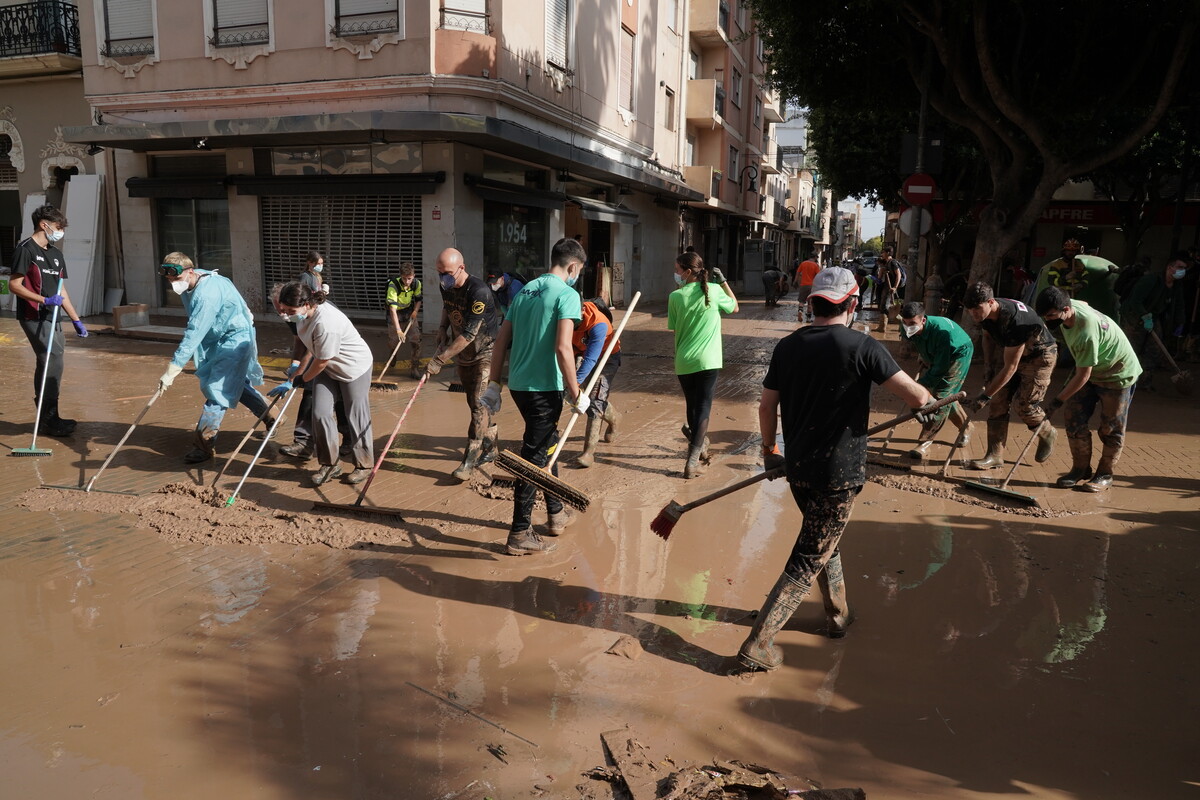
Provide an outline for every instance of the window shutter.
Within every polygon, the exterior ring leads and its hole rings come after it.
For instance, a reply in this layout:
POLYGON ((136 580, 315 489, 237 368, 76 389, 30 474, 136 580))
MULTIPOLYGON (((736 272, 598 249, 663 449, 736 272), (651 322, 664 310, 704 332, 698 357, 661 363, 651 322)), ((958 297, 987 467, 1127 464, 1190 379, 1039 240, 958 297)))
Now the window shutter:
POLYGON ((151 0, 106 0, 106 6, 108 25, 108 40, 113 41, 135 39, 152 38, 153 34, 151 0))
POLYGON ((620 58, 619 94, 618 100, 620 107, 633 111, 633 89, 634 49, 635 36, 623 27, 621 31, 620 58))
POLYGON ((217 16, 217 26, 221 29, 267 25, 268 19, 267 0, 215 0, 215 4, 217 16))
POLYGON ((545 7, 546 37, 546 61, 565 70, 568 66, 567 54, 568 30, 568 0, 546 0, 545 7))
MULTIPOLYGON (((344 16, 393 12, 398 12, 398 0, 340 0, 340 13, 344 16)), ((463 3, 456 2, 456 6, 461 6, 463 3)))

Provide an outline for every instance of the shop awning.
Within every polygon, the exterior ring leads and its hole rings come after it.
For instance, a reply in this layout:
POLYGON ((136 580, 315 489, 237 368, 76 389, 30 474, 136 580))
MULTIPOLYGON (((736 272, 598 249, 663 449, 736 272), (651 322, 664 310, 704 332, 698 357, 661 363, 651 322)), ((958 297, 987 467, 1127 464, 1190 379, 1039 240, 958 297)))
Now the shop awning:
POLYGON ((592 199, 573 196, 568 196, 569 201, 579 206, 581 210, 581 216, 586 220, 624 224, 634 224, 638 222, 640 216, 635 212, 617 205, 592 199))
POLYGON ((437 185, 445 182, 446 172, 439 172, 390 175, 341 175, 255 176, 236 175, 227 177, 227 183, 237 187, 238 195, 411 195, 435 193, 437 185))
POLYGON ((464 183, 483 199, 512 205, 561 210, 568 198, 564 194, 525 187, 520 187, 470 173, 464 173, 464 183))

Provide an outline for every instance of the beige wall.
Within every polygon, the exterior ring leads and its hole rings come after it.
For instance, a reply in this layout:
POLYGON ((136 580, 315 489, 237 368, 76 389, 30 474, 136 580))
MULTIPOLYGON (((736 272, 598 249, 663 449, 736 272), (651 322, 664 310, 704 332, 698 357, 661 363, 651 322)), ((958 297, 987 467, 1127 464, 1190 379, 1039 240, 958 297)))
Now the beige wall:
POLYGON ((23 169, 18 169, 18 187, 23 201, 28 194, 46 191, 44 176, 51 164, 82 166, 80 173, 95 174, 95 158, 86 154, 84 146, 65 144, 55 130, 59 127, 90 124, 90 111, 83 95, 83 82, 77 75, 42 79, 13 79, 0 81, 0 133, 9 134, 20 149, 19 157, 24 159, 23 169))

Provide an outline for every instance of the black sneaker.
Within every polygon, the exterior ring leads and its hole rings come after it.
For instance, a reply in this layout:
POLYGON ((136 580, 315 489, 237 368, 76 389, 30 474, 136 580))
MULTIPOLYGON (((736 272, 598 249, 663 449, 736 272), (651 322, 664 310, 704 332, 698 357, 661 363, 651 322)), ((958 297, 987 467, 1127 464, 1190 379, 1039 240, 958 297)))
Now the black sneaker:
POLYGON ((185 455, 183 459, 185 463, 191 464, 202 463, 214 458, 212 452, 199 447, 195 447, 185 455))
POLYGON ((282 447, 278 451, 284 455, 306 461, 312 458, 314 454, 313 448, 306 443, 302 442, 296 442, 282 447))
POLYGON ((56 437, 64 437, 72 435, 76 426, 76 421, 57 418, 51 418, 41 422, 39 426, 39 432, 56 437))
POLYGON ((1060 488, 1072 488, 1088 481, 1092 476, 1092 472, 1090 468, 1074 468, 1067 473, 1059 478, 1055 484, 1060 488))

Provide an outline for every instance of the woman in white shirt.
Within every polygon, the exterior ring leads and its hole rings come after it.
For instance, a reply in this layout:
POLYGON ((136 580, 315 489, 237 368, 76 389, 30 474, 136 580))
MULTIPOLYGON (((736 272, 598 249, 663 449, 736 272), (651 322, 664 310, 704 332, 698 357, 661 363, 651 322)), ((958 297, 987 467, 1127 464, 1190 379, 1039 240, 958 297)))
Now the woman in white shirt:
MULTIPOLYGON (((278 308, 285 320, 296 324, 296 333, 308 350, 293 381, 311 384, 313 389, 312 428, 315 440, 315 451, 321 466, 313 475, 313 484, 318 486, 343 473, 339 461, 339 434, 334 409, 335 396, 341 395, 347 418, 347 436, 355 468, 345 479, 352 485, 366 480, 373 465, 373 440, 369 395, 373 359, 370 349, 345 314, 325 300, 327 296, 296 280, 284 285, 279 291, 278 308)), ((272 390, 271 395, 282 394, 293 388, 291 380, 272 390)))

